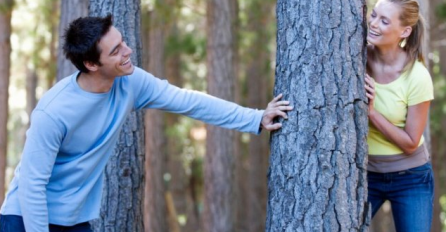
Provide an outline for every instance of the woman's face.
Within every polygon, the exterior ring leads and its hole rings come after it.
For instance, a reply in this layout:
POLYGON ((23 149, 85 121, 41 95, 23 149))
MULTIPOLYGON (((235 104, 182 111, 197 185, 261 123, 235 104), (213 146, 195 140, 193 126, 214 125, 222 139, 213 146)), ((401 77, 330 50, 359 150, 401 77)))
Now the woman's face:
POLYGON ((370 15, 368 19, 368 33, 367 38, 368 42, 374 45, 379 47, 381 46, 398 45, 401 40, 408 36, 406 32, 405 34, 406 27, 401 26, 400 15, 400 7, 396 4, 390 2, 386 0, 379 0, 376 4, 370 15))

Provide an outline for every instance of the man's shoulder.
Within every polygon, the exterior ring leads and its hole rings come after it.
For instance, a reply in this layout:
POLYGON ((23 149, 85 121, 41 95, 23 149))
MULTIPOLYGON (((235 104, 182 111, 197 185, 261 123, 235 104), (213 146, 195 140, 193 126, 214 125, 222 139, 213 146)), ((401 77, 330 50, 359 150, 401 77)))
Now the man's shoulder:
POLYGON ((71 74, 73 75, 68 76, 56 83, 56 84, 43 94, 43 95, 39 100, 36 109, 45 109, 46 107, 57 99, 64 100, 64 94, 62 94, 68 90, 72 84, 72 79, 75 74, 71 74))

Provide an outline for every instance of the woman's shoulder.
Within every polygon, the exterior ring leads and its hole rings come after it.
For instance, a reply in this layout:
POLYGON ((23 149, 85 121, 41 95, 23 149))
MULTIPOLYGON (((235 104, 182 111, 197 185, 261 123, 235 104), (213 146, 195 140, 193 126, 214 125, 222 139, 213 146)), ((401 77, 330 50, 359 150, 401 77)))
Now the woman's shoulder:
POLYGON ((430 74, 426 66, 421 62, 417 60, 416 60, 413 65, 412 68, 409 73, 408 76, 413 79, 413 78, 418 79, 424 80, 429 79, 430 81, 431 77, 430 74))

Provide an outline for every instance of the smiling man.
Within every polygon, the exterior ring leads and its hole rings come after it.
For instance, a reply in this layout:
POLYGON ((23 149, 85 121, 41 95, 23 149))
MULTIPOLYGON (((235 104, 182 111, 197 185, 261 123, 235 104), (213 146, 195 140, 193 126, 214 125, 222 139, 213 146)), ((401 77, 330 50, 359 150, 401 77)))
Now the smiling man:
POLYGON ((281 123, 274 123, 273 119, 278 116, 287 118, 285 112, 292 109, 288 101, 280 101, 280 95, 272 100, 264 111, 246 108, 199 92, 181 89, 157 78, 143 70, 132 65, 130 58, 132 51, 123 40, 121 33, 112 25, 112 16, 79 18, 70 24, 65 35, 64 53, 79 70, 58 83, 41 98, 31 117, 31 123, 20 163, 17 167, 0 215, 0 232, 19 232, 72 231, 91 231, 88 221, 98 218, 99 214, 103 183, 103 171, 115 145, 121 127, 129 113, 134 109, 153 108, 180 114, 215 125, 252 133, 260 133, 260 127, 270 130, 275 130, 281 127, 281 123))

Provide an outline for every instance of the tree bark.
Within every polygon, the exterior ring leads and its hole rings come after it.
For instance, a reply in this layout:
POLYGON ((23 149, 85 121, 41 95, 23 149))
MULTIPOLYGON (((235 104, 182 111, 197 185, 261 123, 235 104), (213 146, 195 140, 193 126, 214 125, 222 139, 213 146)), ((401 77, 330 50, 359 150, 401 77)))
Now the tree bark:
MULTIPOLYGON (((205 197, 204 220, 204 231, 211 232, 230 232, 234 231, 234 209, 232 203, 234 199, 234 170, 233 143, 234 139, 233 132, 225 129, 207 125, 206 157, 205 158, 205 197)), ((232 101, 234 100, 234 88, 233 47, 234 36, 232 27, 233 11, 229 0, 209 0, 207 3, 207 67, 208 93, 217 97, 232 101)))
POLYGON ((278 34, 276 77, 274 96, 283 93, 286 100, 290 100, 295 109, 288 113, 289 120, 281 120, 284 128, 272 134, 270 168, 268 179, 268 197, 266 231, 367 231, 370 215, 367 199, 367 181, 366 177, 367 153, 367 145, 366 138, 368 130, 367 109, 364 82, 366 56, 365 43, 365 16, 366 10, 365 1, 352 0, 346 1, 321 0, 316 2, 307 0, 279 0, 277 4, 278 34))
MULTIPOLYGON (((92 228, 96 231, 122 232, 126 231, 131 232, 137 232, 144 231, 143 223, 144 181, 144 140, 143 111, 137 111, 130 114, 127 120, 124 124, 118 141, 113 154, 108 163, 105 172, 104 188, 100 218, 92 223, 92 228)), ((90 16, 104 16, 111 12, 114 16, 114 25, 121 33, 128 46, 133 50, 131 57, 133 63, 137 66, 141 65, 140 19, 140 1, 136 0, 115 2, 111 0, 90 0, 89 11, 90 16)))
POLYGON ((0 62, 0 204, 2 204, 5 196, 5 176, 7 160, 7 146, 8 136, 7 129, 8 113, 9 109, 8 104, 9 94, 8 87, 9 89, 10 67, 10 60, 11 46, 10 42, 11 28, 11 17, 14 0, 0 0, 0 57, 2 57, 2 62, 0 62))
MULTIPOLYGON (((150 109, 146 111, 145 119, 146 147, 146 172, 145 217, 146 224, 145 225, 146 230, 150 232, 168 232, 167 215, 167 211, 165 197, 166 190, 163 176, 166 171, 166 140, 164 130, 164 113, 157 110, 150 109)), ((148 44, 147 50, 150 51, 149 57, 147 65, 147 70, 157 77, 161 78, 165 78, 164 61, 164 52, 165 42, 164 33, 165 33, 163 17, 160 13, 163 9, 163 4, 162 0, 155 0, 155 8, 150 14, 150 20, 148 44)))
POLYGON ((60 15, 59 32, 59 45, 57 51, 58 54, 57 59, 57 72, 56 77, 57 81, 58 81, 71 74, 77 70, 75 66, 71 62, 70 60, 66 59, 63 53, 63 45, 65 31, 68 26, 70 22, 80 17, 84 17, 88 15, 89 0, 85 0, 69 1, 63 0, 65 1, 61 1, 60 15))

